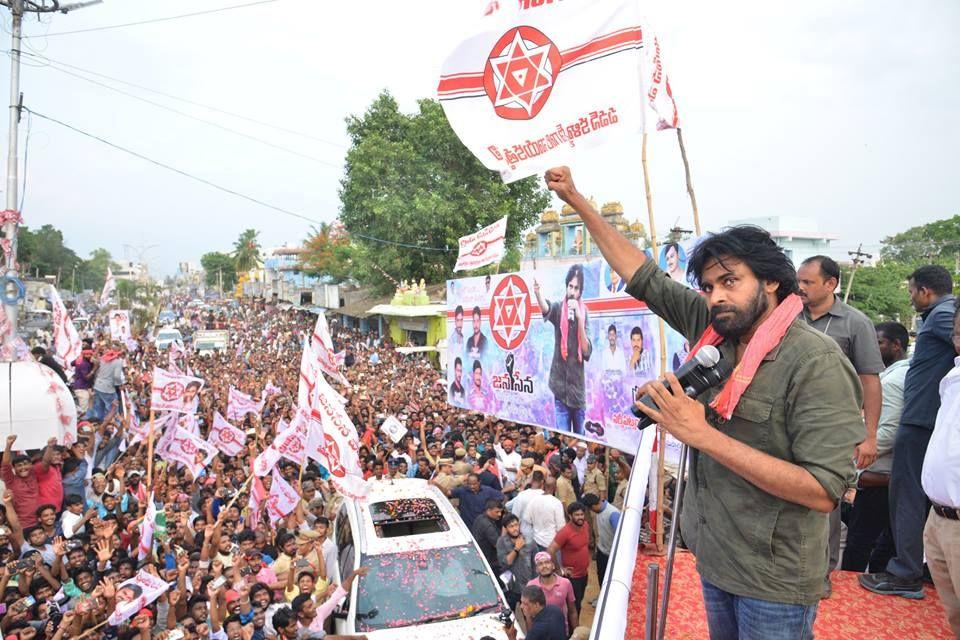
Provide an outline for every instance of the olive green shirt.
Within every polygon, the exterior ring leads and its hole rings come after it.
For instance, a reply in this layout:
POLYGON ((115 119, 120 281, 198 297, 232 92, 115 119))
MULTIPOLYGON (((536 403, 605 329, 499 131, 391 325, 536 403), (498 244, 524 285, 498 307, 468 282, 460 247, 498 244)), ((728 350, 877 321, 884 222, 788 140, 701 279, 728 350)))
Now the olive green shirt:
MULTIPOLYGON (((768 494, 705 454, 691 448, 691 464, 680 522, 684 540, 697 558, 698 571, 704 579, 728 593, 781 603, 810 605, 820 600, 828 563, 827 515, 768 494)), ((726 435, 767 454, 802 467, 817 480, 836 503, 855 478, 854 447, 865 438, 865 426, 860 411, 862 391, 858 377, 835 341, 797 319, 789 328, 783 340, 764 359, 729 420, 725 420, 708 407, 707 421, 726 435)), ((709 325, 709 310, 703 296, 668 277, 649 259, 634 274, 626 290, 694 344, 709 325)), ((726 340, 718 347, 725 360, 736 361, 735 344, 726 340)), ((716 387, 698 398, 707 406, 720 391, 716 387)))

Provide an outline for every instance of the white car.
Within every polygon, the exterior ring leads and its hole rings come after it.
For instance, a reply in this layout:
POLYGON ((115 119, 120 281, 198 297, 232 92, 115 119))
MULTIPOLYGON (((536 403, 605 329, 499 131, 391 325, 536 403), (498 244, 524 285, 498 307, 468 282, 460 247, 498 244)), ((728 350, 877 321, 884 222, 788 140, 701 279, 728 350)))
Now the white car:
POLYGON ((337 582, 359 566, 369 566, 369 575, 356 579, 340 610, 334 613, 336 634, 365 634, 369 640, 404 640, 440 638, 477 639, 487 636, 500 640, 507 638, 497 614, 508 607, 494 574, 456 510, 439 490, 422 479, 369 481, 370 491, 366 501, 344 501, 334 523, 334 539, 338 546, 337 582))
POLYGON ((179 342, 182 346, 183 342, 183 338, 181 332, 175 328, 165 327, 158 331, 155 341, 156 349, 161 350, 166 349, 172 342, 179 342))

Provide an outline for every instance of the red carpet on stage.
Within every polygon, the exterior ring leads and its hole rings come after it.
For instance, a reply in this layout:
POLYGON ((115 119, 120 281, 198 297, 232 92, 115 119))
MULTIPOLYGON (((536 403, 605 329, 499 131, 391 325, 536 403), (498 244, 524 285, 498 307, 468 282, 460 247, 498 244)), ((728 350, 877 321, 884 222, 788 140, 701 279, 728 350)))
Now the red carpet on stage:
MULTIPOLYGON (((859 586, 856 573, 837 571, 832 575, 833 593, 831 599, 821 601, 815 624, 815 636, 817 640, 940 640, 953 637, 944 612, 933 586, 926 587, 924 600, 911 600, 894 596, 881 596, 868 592, 859 586)), ((678 552, 675 560, 666 635, 669 639, 698 640, 708 639, 708 635, 699 577, 696 571, 694 557, 689 552, 678 552)), ((660 565, 661 594, 665 558, 639 555, 635 572, 628 616, 627 639, 632 640, 644 639, 646 583, 646 565, 657 561, 660 565)))

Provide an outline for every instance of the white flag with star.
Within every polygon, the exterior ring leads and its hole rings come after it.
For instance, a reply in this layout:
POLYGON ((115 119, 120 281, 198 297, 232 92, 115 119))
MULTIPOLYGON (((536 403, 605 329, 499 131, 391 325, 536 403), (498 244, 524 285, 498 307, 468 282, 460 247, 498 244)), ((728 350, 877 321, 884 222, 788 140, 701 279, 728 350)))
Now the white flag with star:
POLYGON ((478 231, 459 238, 459 252, 454 271, 470 270, 500 262, 506 253, 506 232, 508 216, 504 217, 492 224, 478 231))
POLYGON ((539 3, 510 1, 496 3, 481 20, 474 35, 460 44, 443 64, 437 94, 450 123, 460 139, 486 167, 500 172, 504 182, 514 182, 561 163, 577 149, 594 146, 646 129, 677 127, 678 118, 657 42, 643 20, 637 0, 569 0, 539 3))

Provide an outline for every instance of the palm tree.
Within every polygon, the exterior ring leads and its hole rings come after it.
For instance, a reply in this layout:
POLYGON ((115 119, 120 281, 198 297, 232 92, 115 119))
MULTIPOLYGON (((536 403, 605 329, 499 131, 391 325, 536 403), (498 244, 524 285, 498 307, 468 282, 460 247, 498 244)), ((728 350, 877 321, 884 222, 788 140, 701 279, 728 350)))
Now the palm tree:
POLYGON ((260 246, 258 240, 258 236, 259 232, 254 229, 247 229, 241 233, 234 246, 234 251, 232 255, 235 261, 237 273, 242 273, 254 268, 260 264, 260 246))

